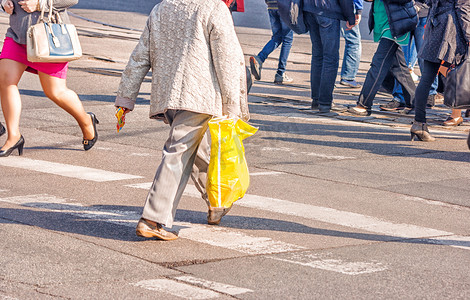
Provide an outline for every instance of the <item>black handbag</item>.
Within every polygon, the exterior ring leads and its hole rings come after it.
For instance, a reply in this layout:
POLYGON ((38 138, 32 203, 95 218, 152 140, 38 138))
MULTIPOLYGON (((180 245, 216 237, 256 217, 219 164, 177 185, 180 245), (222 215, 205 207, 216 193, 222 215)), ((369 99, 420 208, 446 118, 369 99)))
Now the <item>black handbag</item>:
POLYGON ((305 24, 303 16, 303 0, 277 0, 278 4, 278 10, 281 20, 293 31, 298 34, 302 34, 308 32, 308 30, 305 24))
POLYGON ((470 109, 470 60, 466 58, 466 60, 454 68, 450 69, 447 75, 445 80, 444 97, 444 104, 452 108, 459 109, 470 109))

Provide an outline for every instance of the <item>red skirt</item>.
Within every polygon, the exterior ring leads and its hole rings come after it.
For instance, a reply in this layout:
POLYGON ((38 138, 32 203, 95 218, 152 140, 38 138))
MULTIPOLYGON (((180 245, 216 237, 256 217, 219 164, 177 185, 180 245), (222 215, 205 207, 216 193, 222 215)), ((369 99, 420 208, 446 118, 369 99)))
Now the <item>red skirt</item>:
POLYGON ((26 71, 36 74, 40 72, 47 74, 51 76, 60 78, 65 79, 67 74, 68 66, 68 62, 62 63, 53 63, 35 62, 31 62, 27 60, 27 54, 26 45, 19 44, 15 42, 12 38, 6 37, 4 41, 2 51, 0 55, 0 59, 8 59, 16 61, 23 64, 27 66, 26 71))

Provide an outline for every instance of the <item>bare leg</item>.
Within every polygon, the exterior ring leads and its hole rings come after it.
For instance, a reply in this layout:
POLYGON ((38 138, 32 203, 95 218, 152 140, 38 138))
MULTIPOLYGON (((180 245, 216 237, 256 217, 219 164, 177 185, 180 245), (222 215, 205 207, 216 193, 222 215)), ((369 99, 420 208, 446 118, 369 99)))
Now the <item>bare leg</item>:
POLYGON ((8 59, 2 59, 0 62, 0 92, 1 104, 6 124, 8 135, 7 139, 1 150, 5 150, 11 148, 20 138, 21 134, 19 128, 19 124, 22 106, 21 104, 21 100, 18 88, 18 84, 24 71, 26 70, 27 66, 18 62, 8 59))
POLYGON ((83 138, 90 140, 94 138, 94 130, 90 115, 86 113, 78 96, 75 92, 67 88, 65 79, 54 77, 44 73, 38 72, 40 81, 45 94, 49 98, 60 107, 73 116, 78 123, 83 133, 83 138))

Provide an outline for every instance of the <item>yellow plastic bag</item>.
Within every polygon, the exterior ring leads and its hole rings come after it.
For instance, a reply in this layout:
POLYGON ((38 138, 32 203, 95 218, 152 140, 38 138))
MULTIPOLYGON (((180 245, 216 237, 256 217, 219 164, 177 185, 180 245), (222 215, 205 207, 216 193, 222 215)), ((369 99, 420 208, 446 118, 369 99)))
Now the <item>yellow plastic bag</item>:
POLYGON ((208 174, 208 180, 206 188, 211 207, 229 207, 237 200, 244 196, 249 186, 249 174, 247 164, 245 158, 245 153, 242 140, 254 134, 258 129, 248 124, 240 119, 236 122, 230 118, 214 118, 208 122, 211 136, 211 153, 208 174))

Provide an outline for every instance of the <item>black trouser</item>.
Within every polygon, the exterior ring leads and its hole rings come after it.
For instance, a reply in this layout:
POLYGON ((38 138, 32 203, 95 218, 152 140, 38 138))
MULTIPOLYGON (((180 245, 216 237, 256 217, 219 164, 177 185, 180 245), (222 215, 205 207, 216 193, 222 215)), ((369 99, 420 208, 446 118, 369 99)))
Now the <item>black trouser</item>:
POLYGON ((390 71, 398 82, 402 85, 405 102, 406 106, 412 107, 412 99, 414 98, 415 88, 416 88, 407 66, 402 49, 397 43, 392 40, 383 37, 380 41, 372 60, 371 66, 366 76, 366 78, 357 103, 369 110, 371 109, 375 96, 388 73, 390 71))
POLYGON ((440 67, 440 63, 436 63, 424 60, 423 65, 422 75, 419 83, 416 89, 415 102, 415 120, 418 122, 426 123, 426 108, 427 100, 431 86, 433 83, 440 67))

